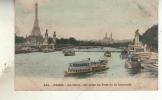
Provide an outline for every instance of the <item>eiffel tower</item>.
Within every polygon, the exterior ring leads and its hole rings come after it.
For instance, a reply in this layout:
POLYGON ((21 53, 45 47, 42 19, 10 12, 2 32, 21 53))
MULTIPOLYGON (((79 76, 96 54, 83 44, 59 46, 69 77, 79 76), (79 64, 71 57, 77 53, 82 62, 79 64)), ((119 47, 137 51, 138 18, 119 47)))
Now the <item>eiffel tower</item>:
POLYGON ((34 23, 31 34, 28 38, 29 43, 32 44, 42 44, 43 42, 43 37, 40 30, 38 16, 38 4, 36 1, 35 6, 35 18, 34 23))

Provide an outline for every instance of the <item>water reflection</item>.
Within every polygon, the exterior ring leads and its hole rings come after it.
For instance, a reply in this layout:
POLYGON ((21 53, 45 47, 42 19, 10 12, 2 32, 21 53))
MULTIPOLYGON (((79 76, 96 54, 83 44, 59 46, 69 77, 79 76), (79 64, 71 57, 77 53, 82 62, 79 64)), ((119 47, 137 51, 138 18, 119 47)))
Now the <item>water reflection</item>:
POLYGON ((92 73, 88 73, 84 74, 80 74, 71 76, 76 79, 83 79, 88 78, 94 74, 92 73))
POLYGON ((127 68, 127 72, 131 75, 132 75, 132 76, 137 74, 140 73, 141 73, 141 68, 127 68))

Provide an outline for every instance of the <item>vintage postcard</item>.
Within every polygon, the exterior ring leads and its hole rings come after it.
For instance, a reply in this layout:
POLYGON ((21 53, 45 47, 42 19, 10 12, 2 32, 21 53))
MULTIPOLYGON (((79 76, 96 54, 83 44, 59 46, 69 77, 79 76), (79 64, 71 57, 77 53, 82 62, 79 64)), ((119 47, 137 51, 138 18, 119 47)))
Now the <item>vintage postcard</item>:
POLYGON ((15 78, 15 90, 20 91, 81 91, 79 90, 88 91, 112 91, 145 90, 158 90, 158 16, 158 0, 15 0, 15 78))

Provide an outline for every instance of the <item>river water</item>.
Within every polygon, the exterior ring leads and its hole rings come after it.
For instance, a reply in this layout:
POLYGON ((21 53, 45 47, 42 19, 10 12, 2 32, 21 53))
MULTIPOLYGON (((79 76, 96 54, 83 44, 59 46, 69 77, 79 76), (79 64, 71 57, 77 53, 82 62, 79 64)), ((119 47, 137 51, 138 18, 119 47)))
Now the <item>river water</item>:
MULTIPOLYGON (((77 61, 85 60, 86 59, 91 58, 92 61, 94 61, 105 58, 103 55, 104 55, 104 52, 76 52, 76 55, 74 56, 64 56, 64 54, 60 51, 56 52, 46 53, 36 52, 38 53, 17 54, 16 53, 15 60, 15 76, 18 77, 31 77, 50 78, 63 78, 64 76, 64 71, 68 69, 68 67, 69 63, 77 61)), ((112 52, 112 57, 105 59, 108 59, 108 64, 106 65, 110 68, 109 69, 101 72, 91 73, 87 75, 80 76, 78 77, 77 78, 84 78, 91 77, 100 78, 104 77, 111 78, 118 78, 137 77, 144 77, 157 78, 157 71, 152 70, 145 68, 140 71, 136 72, 133 72, 125 68, 125 59, 121 59, 120 56, 120 52, 112 52)), ((93 49, 89 49, 90 51, 94 50, 98 50, 100 48, 97 48, 93 49)), ((110 48, 104 48, 105 49, 109 49, 110 51, 110 48)), ((116 49, 115 49, 111 48, 113 50, 118 50, 116 49)), ((77 77, 71 77, 74 78, 76 78, 77 77)))

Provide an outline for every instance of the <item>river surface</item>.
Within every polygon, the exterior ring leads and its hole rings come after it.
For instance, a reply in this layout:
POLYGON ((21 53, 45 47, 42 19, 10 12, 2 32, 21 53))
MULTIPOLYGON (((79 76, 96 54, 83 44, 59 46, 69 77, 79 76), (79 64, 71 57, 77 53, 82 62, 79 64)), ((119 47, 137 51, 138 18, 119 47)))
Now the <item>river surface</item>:
MULTIPOLYGON (((18 77, 31 77, 50 78, 63 78, 64 76, 64 71, 68 69, 68 65, 72 62, 84 60, 89 58, 93 61, 97 61, 97 60, 105 58, 103 55, 104 55, 104 52, 76 52, 76 55, 74 56, 64 56, 64 54, 60 51, 56 52, 46 53, 36 52, 38 53, 17 54, 16 53, 15 60, 15 76, 18 77)), ((121 59, 120 56, 120 52, 112 52, 112 57, 105 59, 108 59, 108 64, 106 65, 110 68, 109 69, 101 72, 91 73, 90 74, 77 77, 78 78, 94 77, 97 78, 107 77, 108 78, 116 78, 137 77, 144 77, 157 78, 158 75, 157 74, 158 72, 151 69, 141 69, 141 71, 136 71, 138 72, 131 71, 126 68, 125 67, 125 59, 121 59)), ((100 48, 97 48, 93 49, 89 49, 90 51, 95 50, 100 50, 100 48)), ((102 48, 103 49, 108 49, 110 50, 110 48, 102 48)), ((111 48, 111 50, 118 50, 116 49, 115 49, 111 48)))

